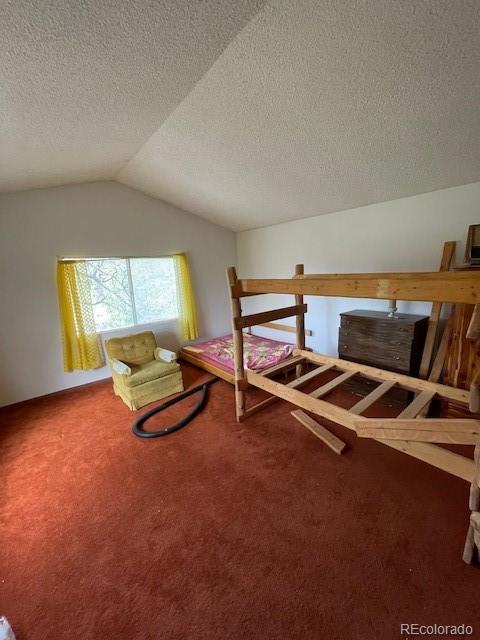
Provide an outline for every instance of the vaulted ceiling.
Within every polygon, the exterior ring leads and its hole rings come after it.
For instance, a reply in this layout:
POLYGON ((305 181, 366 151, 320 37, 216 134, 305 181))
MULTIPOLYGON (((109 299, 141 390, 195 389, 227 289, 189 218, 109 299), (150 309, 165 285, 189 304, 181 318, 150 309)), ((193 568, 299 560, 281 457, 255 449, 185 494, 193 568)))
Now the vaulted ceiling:
POLYGON ((5 0, 0 7, 0 190, 9 191, 112 178, 235 230, 327 213, 480 180, 480 3, 476 0, 341 0, 202 0, 53 0, 49 1, 5 0))

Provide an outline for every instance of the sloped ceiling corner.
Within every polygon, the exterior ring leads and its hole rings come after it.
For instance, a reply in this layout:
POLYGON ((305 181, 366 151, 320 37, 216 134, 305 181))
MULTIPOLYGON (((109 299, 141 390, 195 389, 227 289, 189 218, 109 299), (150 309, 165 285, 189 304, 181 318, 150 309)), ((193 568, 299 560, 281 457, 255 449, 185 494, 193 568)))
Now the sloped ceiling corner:
POLYGON ((156 0, 152 3, 141 0, 53 0, 46 2, 31 0, 5 0, 0 8, 0 191, 9 191, 112 178, 134 155, 182 100, 218 57, 230 41, 263 4, 265 0, 201 0, 156 0))
POLYGON ((71 182, 112 178, 236 231, 361 206, 480 180, 480 5, 477 0, 424 0, 360 0, 278 0, 216 1, 164 0, 157 3, 77 0, 42 3, 8 0, 0 10, 0 53, 2 57, 0 103, 0 191, 71 182))

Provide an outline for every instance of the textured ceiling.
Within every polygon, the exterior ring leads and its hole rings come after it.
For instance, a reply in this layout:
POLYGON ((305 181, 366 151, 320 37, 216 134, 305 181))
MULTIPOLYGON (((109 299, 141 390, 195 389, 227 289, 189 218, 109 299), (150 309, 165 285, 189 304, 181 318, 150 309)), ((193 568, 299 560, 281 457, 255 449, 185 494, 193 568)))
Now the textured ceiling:
POLYGON ((10 0, 0 8, 0 112, 0 189, 8 190, 111 177, 233 229, 245 229, 364 205, 480 180, 480 3, 476 0, 333 0, 213 1, 173 0, 160 2, 78 1, 28 4, 25 0, 10 0))
POLYGON ((112 178, 161 124, 209 68, 229 42, 263 4, 263 0, 29 0, 1 0, 0 5, 0 190, 7 191, 75 182, 112 178))
POLYGON ((359 206, 480 180, 480 5, 479 1, 335 0, 282 0, 268 4, 244 29, 191 92, 119 175, 120 180, 234 229, 245 229, 359 206))

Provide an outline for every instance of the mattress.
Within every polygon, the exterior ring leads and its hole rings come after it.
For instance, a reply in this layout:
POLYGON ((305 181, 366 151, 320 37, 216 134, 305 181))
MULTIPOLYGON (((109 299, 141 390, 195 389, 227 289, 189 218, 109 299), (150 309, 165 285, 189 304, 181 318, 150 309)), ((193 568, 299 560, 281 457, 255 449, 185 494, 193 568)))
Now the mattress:
MULTIPOLYGON (((248 334, 244 334, 244 366, 251 370, 259 371, 269 368, 288 359, 292 354, 295 345, 248 334)), ((197 359, 218 367, 225 371, 234 372, 233 342, 232 335, 227 335, 188 346, 181 350, 190 354, 197 359)))

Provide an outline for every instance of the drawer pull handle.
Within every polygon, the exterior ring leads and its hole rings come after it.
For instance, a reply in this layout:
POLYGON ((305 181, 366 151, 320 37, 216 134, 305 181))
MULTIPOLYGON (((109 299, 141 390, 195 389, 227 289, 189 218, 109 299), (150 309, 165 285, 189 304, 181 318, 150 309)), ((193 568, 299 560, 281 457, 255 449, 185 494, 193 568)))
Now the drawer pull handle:
POLYGON ((400 356, 395 356, 394 359, 396 360, 400 360, 400 356))

